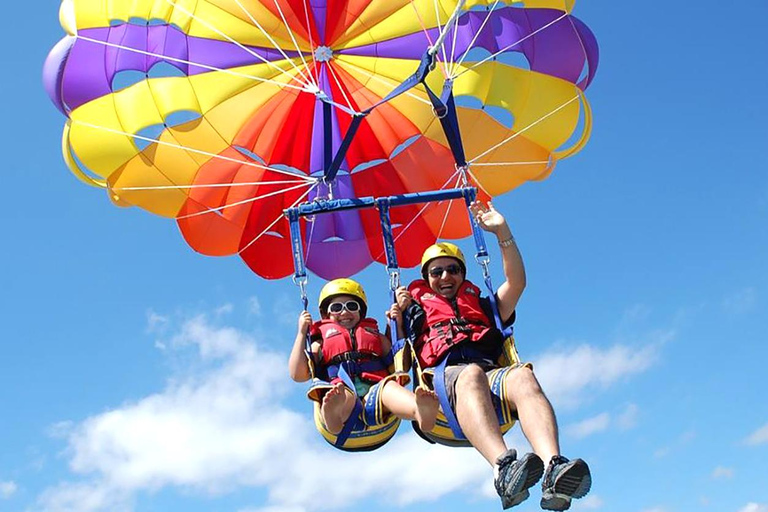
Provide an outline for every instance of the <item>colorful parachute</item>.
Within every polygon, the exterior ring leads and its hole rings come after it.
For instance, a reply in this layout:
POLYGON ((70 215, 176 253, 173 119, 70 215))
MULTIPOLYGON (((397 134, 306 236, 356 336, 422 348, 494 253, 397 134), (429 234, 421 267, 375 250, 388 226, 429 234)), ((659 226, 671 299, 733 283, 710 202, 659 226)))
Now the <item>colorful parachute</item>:
MULTIPOLYGON (((292 273, 291 244, 283 209, 316 199, 390 195, 473 185, 484 199, 503 193, 526 181, 546 178, 558 160, 579 150, 589 137, 590 113, 583 91, 594 77, 598 58, 596 39, 585 25, 570 14, 575 0, 527 0, 521 3, 490 0, 63 0, 59 18, 68 35, 52 50, 44 67, 44 83, 53 102, 67 116, 62 145, 67 166, 85 182, 107 188, 110 198, 120 206, 135 205, 162 216, 175 218, 188 244, 207 256, 239 254, 254 272, 268 279, 292 273), (436 97, 454 104, 460 138, 446 136, 444 112, 434 107, 436 97), (329 180, 328 168, 338 171, 329 180)), ((384 257, 377 213, 370 210, 349 210, 301 220, 307 266, 324 279, 349 275, 384 257)), ((437 238, 458 238, 470 234, 465 210, 448 202, 392 209, 392 219, 400 264, 417 265, 422 250, 437 238)))

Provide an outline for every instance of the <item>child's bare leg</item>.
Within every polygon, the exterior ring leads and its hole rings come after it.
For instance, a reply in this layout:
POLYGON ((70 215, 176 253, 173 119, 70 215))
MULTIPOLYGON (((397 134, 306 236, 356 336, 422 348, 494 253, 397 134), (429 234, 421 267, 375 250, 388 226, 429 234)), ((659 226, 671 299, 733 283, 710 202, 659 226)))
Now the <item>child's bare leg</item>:
POLYGON ((320 412, 324 423, 329 432, 335 435, 339 433, 342 429, 344 424, 349 417, 354 407, 356 396, 346 389, 343 383, 338 382, 323 396, 320 412))
POLYGON ((388 381, 380 391, 383 405, 391 413, 402 419, 415 420, 422 431, 429 432, 434 428, 439 405, 437 394, 420 385, 413 394, 394 381, 388 381))

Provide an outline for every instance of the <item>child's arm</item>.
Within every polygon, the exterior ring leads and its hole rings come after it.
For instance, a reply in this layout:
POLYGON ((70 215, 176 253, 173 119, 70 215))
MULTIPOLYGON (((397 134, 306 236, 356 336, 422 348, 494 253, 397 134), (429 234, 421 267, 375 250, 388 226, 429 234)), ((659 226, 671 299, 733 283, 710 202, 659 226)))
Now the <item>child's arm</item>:
MULTIPOLYGON (((309 366, 305 352, 305 341, 308 330, 312 323, 311 315, 307 311, 303 311, 300 315, 298 321, 298 329, 292 350, 289 359, 289 372, 291 379, 297 382, 305 382, 311 378, 309 366)), ((315 347, 313 343, 313 352, 315 347)))

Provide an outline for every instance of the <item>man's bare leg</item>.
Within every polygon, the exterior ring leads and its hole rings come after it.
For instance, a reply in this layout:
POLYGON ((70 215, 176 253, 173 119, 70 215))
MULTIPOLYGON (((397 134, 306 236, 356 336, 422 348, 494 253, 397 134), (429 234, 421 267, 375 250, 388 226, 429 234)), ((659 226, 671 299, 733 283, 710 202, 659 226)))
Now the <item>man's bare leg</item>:
POLYGON ((517 412, 521 429, 537 455, 546 463, 550 461, 552 457, 559 454, 558 430, 555 416, 551 404, 543 392, 532 370, 527 367, 520 367, 506 374, 506 387, 510 404, 517 412))
POLYGON ((471 363, 462 370, 456 382, 456 415, 463 432, 469 441, 483 456, 494 467, 497 459, 508 450, 503 439, 491 398, 489 384, 486 374, 480 366, 471 363))
POLYGON ((320 412, 324 423, 329 432, 335 435, 341 432, 344 424, 349 417, 354 407, 356 396, 344 386, 344 384, 339 382, 332 387, 323 397, 320 412))

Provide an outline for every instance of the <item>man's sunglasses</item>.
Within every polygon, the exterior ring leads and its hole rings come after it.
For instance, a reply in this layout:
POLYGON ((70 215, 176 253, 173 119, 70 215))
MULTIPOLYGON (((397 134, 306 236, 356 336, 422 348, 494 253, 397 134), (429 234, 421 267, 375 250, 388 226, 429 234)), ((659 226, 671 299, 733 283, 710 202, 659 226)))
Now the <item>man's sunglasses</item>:
POLYGON ((339 314, 345 309, 350 312, 354 313, 360 311, 360 305, 357 301, 351 300, 343 303, 341 302, 335 302, 331 303, 328 307, 328 312, 330 313, 339 314))
POLYGON ((435 267, 428 270, 429 276, 433 278, 438 278, 442 276, 445 271, 450 275, 456 275, 460 274, 462 270, 460 266, 453 264, 446 267, 435 267))

